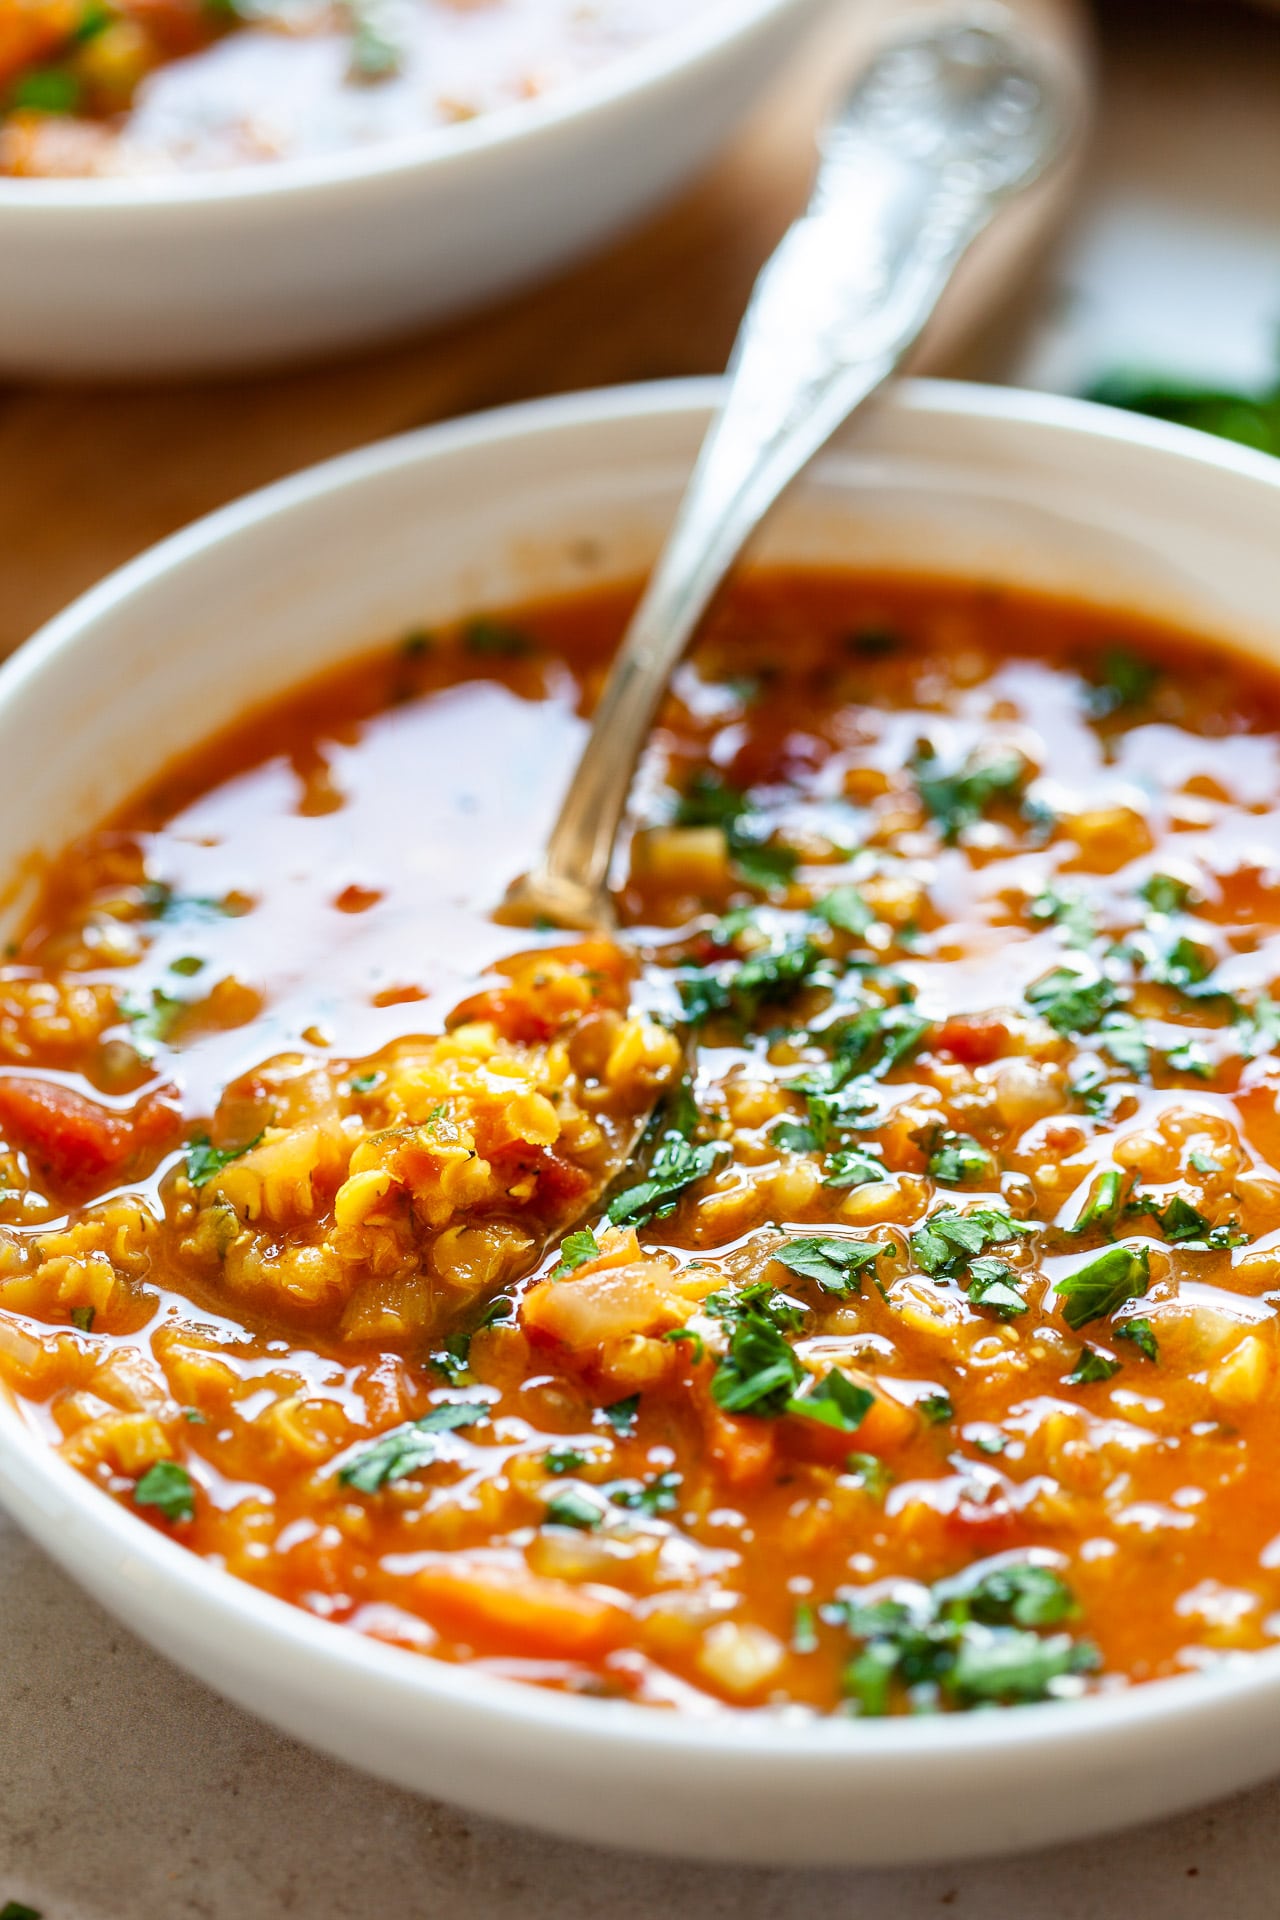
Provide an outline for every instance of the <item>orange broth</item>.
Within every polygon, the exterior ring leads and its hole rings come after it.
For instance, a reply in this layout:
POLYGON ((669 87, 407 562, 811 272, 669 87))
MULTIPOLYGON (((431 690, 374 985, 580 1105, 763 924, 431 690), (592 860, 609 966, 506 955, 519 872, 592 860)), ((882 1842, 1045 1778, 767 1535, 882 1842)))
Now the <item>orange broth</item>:
POLYGON ((1279 1289, 1280 688, 1272 674, 1187 635, 1031 594, 925 580, 775 571, 736 584, 675 679, 638 774, 615 877, 633 957, 610 942, 499 925, 492 909, 541 843, 630 601, 614 590, 410 637, 249 718, 162 778, 58 862, 0 977, 0 1371, 33 1426, 109 1496, 236 1575, 356 1631, 537 1683, 701 1710, 788 1705, 869 1714, 1076 1696, 1248 1655, 1280 1636, 1279 1289))

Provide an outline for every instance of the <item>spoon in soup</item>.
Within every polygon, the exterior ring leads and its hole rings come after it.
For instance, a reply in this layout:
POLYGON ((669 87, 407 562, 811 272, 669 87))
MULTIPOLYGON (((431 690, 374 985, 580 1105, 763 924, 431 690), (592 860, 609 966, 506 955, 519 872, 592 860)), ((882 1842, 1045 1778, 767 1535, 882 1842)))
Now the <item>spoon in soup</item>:
MULTIPOLYGON (((843 422, 887 380, 919 337, 968 248, 1008 200, 1039 177, 1061 149, 1072 118, 1071 80, 1002 8, 956 12, 883 45, 823 133, 814 196, 759 275, 730 362, 723 394, 663 551, 628 627, 593 718, 592 728, 538 866, 512 886, 500 917, 614 937, 617 922, 608 884, 613 851, 637 763, 664 690, 710 602, 749 539, 786 488, 843 422)), ((629 1202, 657 1183, 681 1188, 709 1169, 715 1155, 676 1126, 658 1143, 648 1182, 616 1195, 609 1210, 614 1223, 635 1217, 629 1202)), ((651 1120, 661 1088, 613 1129, 609 1150, 591 1185, 594 1202, 618 1183, 651 1120)), ((588 1210, 579 1201, 547 1224, 551 1235, 581 1220, 588 1210)))
POLYGON ((843 422, 885 383, 920 337, 966 251, 1008 201, 1039 178, 1063 148, 1074 113, 1071 80, 1063 67, 1000 6, 951 11, 882 45, 820 137, 821 161, 811 201, 765 265, 756 283, 730 359, 723 394, 668 537, 614 660, 587 741, 538 864, 511 887, 502 917, 589 931, 610 930, 617 924, 607 878, 636 765, 664 690, 714 596, 744 548, 784 491, 843 422))

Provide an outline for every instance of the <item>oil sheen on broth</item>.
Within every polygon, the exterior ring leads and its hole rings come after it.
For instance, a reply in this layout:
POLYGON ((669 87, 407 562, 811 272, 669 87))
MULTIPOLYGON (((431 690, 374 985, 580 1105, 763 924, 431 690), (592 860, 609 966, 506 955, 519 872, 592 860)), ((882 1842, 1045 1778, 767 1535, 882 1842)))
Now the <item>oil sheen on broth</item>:
POLYGON ((1275 681, 1208 644, 1088 609, 970 585, 774 572, 737 585, 673 684, 638 776, 618 876, 633 947, 495 924, 490 910, 542 839, 628 605, 616 591, 416 635, 243 722, 61 858, 0 980, 0 1368, 27 1419, 107 1496, 248 1581, 359 1632, 541 1684, 703 1710, 784 1705, 868 1715, 1069 1697, 1248 1655, 1280 1631, 1277 1334, 1280 727, 1275 681), (631 1165, 619 1165, 653 1100, 657 1113, 631 1165))

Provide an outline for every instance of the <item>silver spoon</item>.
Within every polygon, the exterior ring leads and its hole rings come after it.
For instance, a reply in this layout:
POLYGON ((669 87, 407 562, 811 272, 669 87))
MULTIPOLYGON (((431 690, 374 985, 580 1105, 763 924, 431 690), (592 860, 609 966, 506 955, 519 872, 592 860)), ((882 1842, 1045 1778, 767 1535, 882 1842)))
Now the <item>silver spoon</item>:
POLYGON ((810 206, 788 231, 758 278, 729 363, 724 393, 667 540, 613 664, 584 749, 539 864, 511 887, 503 916, 585 930, 608 930, 617 923, 607 885, 613 849, 636 765, 664 690, 711 600, 748 541, 785 489, 853 411, 884 383, 918 339, 966 250, 1008 199, 1039 177, 1062 148, 1074 110, 1066 76, 1001 7, 950 12, 882 46, 820 138, 821 162, 810 206))

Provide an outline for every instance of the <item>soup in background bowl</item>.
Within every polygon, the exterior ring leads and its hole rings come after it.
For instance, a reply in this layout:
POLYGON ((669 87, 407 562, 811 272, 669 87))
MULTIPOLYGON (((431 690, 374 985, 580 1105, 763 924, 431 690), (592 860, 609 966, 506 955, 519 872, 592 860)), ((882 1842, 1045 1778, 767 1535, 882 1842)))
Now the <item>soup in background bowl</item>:
POLYGON ((3 981, 1 1365, 19 1411, 0 1422, 0 1472, 14 1510, 140 1630, 285 1724, 397 1778, 579 1833, 742 1858, 886 1858, 919 1848, 900 1803, 929 1794, 938 1852, 1006 1844, 1165 1807, 1264 1767, 1276 1596, 1266 1458, 1275 1411, 1272 910, 1277 715, 1256 536, 1274 497, 1266 463, 1051 401, 923 387, 896 397, 819 465, 677 675, 639 774, 616 874, 627 944, 496 924, 490 909, 539 843, 627 608, 625 581, 672 497, 701 418, 691 404, 637 394, 528 410, 370 452, 232 510, 107 586, 9 669, 0 709, 32 813, 9 827, 19 906, 3 981), (629 1168, 611 1159, 652 1100, 657 1115, 629 1168))

